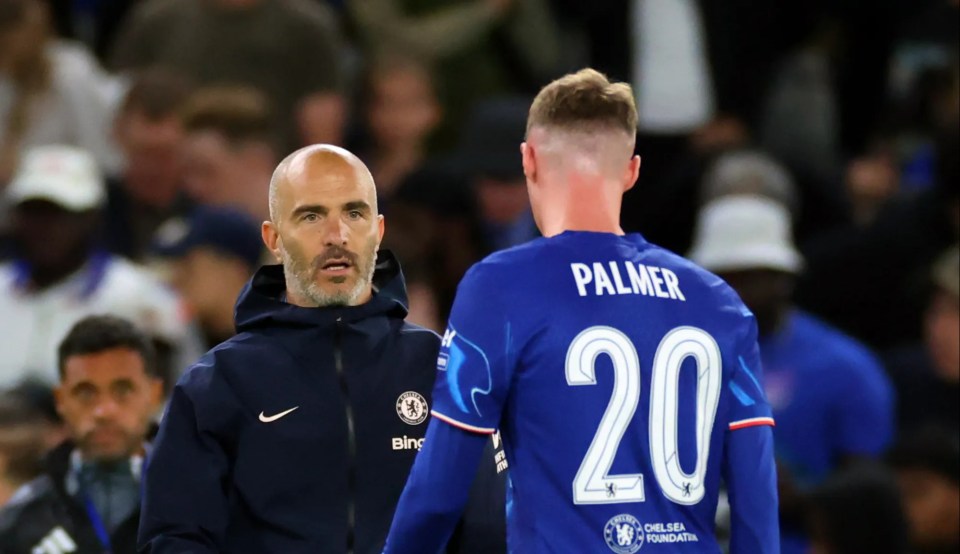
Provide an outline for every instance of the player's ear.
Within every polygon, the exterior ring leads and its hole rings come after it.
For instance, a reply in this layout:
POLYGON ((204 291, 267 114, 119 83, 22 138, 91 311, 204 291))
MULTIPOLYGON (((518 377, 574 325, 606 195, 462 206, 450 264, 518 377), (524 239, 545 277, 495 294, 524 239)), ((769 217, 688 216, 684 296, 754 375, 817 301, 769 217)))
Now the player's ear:
POLYGON ((280 239, 279 234, 275 225, 272 221, 263 221, 261 231, 262 239, 266 247, 270 251, 277 261, 282 263, 282 255, 280 251, 280 239))
POLYGON ((634 155, 631 159, 626 170, 624 192, 628 191, 634 186, 637 181, 641 163, 641 159, 638 155, 634 155))
POLYGON ((524 174, 528 182, 536 182, 537 172, 535 149, 528 142, 523 142, 520 146, 522 158, 522 163, 524 174))

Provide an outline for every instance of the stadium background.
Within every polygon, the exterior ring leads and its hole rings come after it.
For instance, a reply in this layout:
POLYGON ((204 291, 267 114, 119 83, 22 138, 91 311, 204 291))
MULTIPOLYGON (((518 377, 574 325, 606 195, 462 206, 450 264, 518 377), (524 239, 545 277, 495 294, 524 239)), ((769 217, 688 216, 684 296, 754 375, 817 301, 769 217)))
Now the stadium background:
MULTIPOLYGON (((170 380, 202 351, 231 334, 232 300, 264 256, 259 240, 270 173, 277 162, 299 145, 323 141, 348 147, 371 166, 387 226, 385 245, 401 258, 409 287, 411 320, 440 332, 457 283, 467 268, 486 254, 536 237, 517 153, 529 101, 542 84, 587 65, 635 85, 639 106, 638 152, 643 158, 639 182, 625 197, 622 226, 681 254, 696 247, 699 208, 729 195, 760 195, 780 204, 779 221, 759 231, 772 250, 796 247, 805 259, 785 293, 796 307, 830 325, 830 337, 866 357, 840 357, 828 371, 841 375, 866 370, 844 364, 874 366, 895 430, 868 449, 828 428, 797 439, 779 435, 784 528, 816 533, 841 553, 886 529, 910 528, 911 552, 960 552, 957 388, 960 377, 960 298, 955 250, 960 230, 958 159, 958 2, 941 0, 818 0, 803 3, 726 0, 0 0, 0 342, 0 481, 15 484, 36 454, 62 437, 48 389, 56 381, 55 344, 71 324, 86 313, 108 311, 130 317, 157 339, 170 380), (16 179, 50 181, 49 202, 19 202, 16 179), (786 453, 807 448, 827 450, 826 467, 808 471, 786 453), (41 416, 43 434, 19 432, 29 419, 12 407, 25 402, 41 416), (897 498, 900 510, 875 509, 875 498, 897 498), (778 223, 792 230, 793 238, 774 235, 778 223)), ((837 402, 829 384, 810 393, 807 374, 789 367, 791 357, 827 357, 809 350, 789 353, 768 390, 773 407, 832 422, 858 401, 858 392, 837 402), (804 406, 788 405, 804 389, 804 406)))

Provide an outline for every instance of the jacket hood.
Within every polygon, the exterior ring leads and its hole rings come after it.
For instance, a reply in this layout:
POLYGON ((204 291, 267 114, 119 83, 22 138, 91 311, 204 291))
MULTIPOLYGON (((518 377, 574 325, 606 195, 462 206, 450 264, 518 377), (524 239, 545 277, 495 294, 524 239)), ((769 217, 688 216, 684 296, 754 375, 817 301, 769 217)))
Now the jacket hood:
POLYGON ((282 300, 286 290, 283 265, 270 265, 261 267, 241 292, 235 310, 235 320, 237 332, 244 332, 263 327, 311 327, 321 325, 330 325, 338 321, 353 322, 376 316, 383 316, 404 319, 408 312, 408 303, 404 279, 400 265, 395 256, 389 250, 379 250, 373 278, 374 294, 370 301, 359 306, 306 308, 293 305, 282 300))

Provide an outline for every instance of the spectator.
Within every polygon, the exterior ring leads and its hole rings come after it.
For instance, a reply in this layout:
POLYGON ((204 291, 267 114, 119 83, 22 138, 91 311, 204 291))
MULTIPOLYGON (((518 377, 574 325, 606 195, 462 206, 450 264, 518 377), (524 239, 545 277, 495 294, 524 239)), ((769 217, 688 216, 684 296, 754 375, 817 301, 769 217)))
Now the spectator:
MULTIPOLYGON (((731 151, 717 156, 704 175, 699 189, 701 204, 723 195, 740 193, 766 196, 786 206, 793 217, 793 227, 799 244, 825 230, 847 221, 847 207, 838 194, 827 189, 835 185, 793 176, 781 162, 760 150, 744 149, 731 151)), ((694 227, 695 215, 689 226, 694 227)))
POLYGON ((32 146, 51 144, 72 144, 90 151, 104 169, 111 170, 118 166, 118 155, 108 139, 113 96, 108 93, 108 78, 89 54, 81 48, 53 40, 49 32, 48 14, 42 0, 0 0, 0 186, 9 180, 23 151, 32 146))
POLYGON ((504 98, 483 102, 474 109, 465 127, 459 147, 460 163, 470 181, 471 194, 475 200, 478 221, 486 251, 491 252, 521 244, 539 235, 531 212, 518 146, 523 140, 526 130, 526 118, 531 100, 525 98, 504 98))
POLYGON ((67 439, 68 433, 62 419, 57 411, 53 390, 50 386, 34 381, 29 380, 15 387, 7 389, 0 395, 0 399, 9 396, 15 398, 15 402, 21 402, 26 403, 30 411, 38 416, 40 425, 38 437, 42 440, 44 453, 48 452, 67 439))
POLYGON ((902 429, 907 430, 930 424, 936 424, 952 431, 954 436, 960 435, 960 349, 960 247, 955 246, 943 254, 934 267, 932 273, 934 287, 924 318, 924 339, 920 344, 896 350, 888 359, 888 367, 897 388, 899 402, 897 411, 902 429))
POLYGON ((190 208, 191 203, 183 191, 183 163, 184 133, 179 111, 186 100, 189 88, 185 81, 174 74, 162 71, 147 71, 135 77, 124 99, 114 123, 114 136, 125 157, 124 169, 117 178, 109 180, 104 239, 112 252, 137 260, 146 254, 155 231, 162 222, 172 217, 184 215, 190 208))
POLYGON ((388 57, 375 62, 370 71, 364 91, 369 95, 365 108, 365 121, 369 134, 369 145, 363 158, 367 160, 376 183, 380 209, 385 213, 389 213, 389 202, 404 178, 424 163, 430 151, 429 138, 441 121, 443 115, 437 96, 432 77, 427 67, 407 59, 388 57))
MULTIPOLYGON (((679 236, 689 232, 689 225, 674 220, 675 209, 671 204, 696 197, 677 195, 676 175, 707 164, 712 156, 729 149, 747 146, 753 135, 769 76, 790 40, 782 24, 793 21, 782 16, 780 4, 732 0, 718 3, 702 0, 623 0, 615 3, 621 12, 609 22, 617 29, 610 34, 619 42, 621 67, 613 71, 634 82, 639 114, 637 151, 644 161, 638 186, 625 195, 623 221, 626 230, 641 230, 646 238, 669 249, 681 249, 688 246, 679 236), (626 40, 618 39, 623 27, 627 27, 626 40)), ((687 179, 693 187, 699 180, 699 174, 687 179)), ((608 33, 604 34, 599 40, 609 40, 608 33)), ((684 213, 690 218, 694 209, 684 213)))
MULTIPOLYGON (((652 204, 643 208, 651 212, 642 226, 644 236, 662 237, 664 247, 679 252, 689 251, 698 213, 701 206, 715 198, 732 194, 754 194, 768 197, 785 205, 794 217, 799 218, 802 209, 807 208, 808 204, 804 202, 792 176, 782 165, 761 151, 746 149, 736 149, 705 159, 692 159, 690 165, 684 165, 682 171, 672 175, 669 185, 664 184, 664 195, 650 200, 652 204)), ((646 177, 645 164, 641 170, 641 187, 646 177)), ((624 225, 630 226, 633 222, 623 221, 624 225)))
POLYGON ((342 85, 341 46, 333 13, 321 3, 303 0, 151 0, 137 6, 120 32, 113 53, 113 64, 116 69, 126 70, 160 66, 177 71, 202 86, 245 85, 264 92, 276 114, 285 149, 308 143, 340 143, 345 121, 345 105, 339 89, 342 85))
POLYGON ((428 0, 417 4, 395 0, 358 0, 347 3, 372 57, 394 52, 403 52, 435 67, 445 115, 444 123, 439 133, 442 140, 451 141, 477 102, 492 96, 516 93, 533 93, 562 70, 561 45, 558 27, 548 2, 543 0, 428 0))
MULTIPOLYGON (((893 437, 894 399, 892 387, 875 357, 861 344, 791 305, 793 283, 803 263, 791 240, 789 212, 775 201, 759 197, 738 195, 718 199, 704 206, 699 219, 691 259, 724 279, 734 288, 757 319, 760 335, 759 344, 765 379, 763 385, 777 423, 774 434, 781 487, 781 508, 788 521, 794 514, 795 489, 815 485, 836 468, 859 458, 870 458, 880 455, 893 437)), ((802 539, 796 537, 798 522, 782 521, 783 553, 802 552, 802 539)))
POLYGON ((927 300, 922 285, 929 267, 941 253, 957 242, 960 231, 960 146, 958 139, 960 124, 955 119, 938 138, 935 186, 902 195, 884 205, 872 224, 862 229, 840 227, 805 243, 804 252, 809 267, 798 283, 797 299, 799 304, 825 318, 875 347, 890 348, 914 343, 921 339, 923 314, 927 300))
POLYGON ((719 156, 704 177, 700 193, 700 203, 704 204, 721 197, 733 195, 753 195, 767 197, 781 204, 788 209, 792 216, 797 216, 801 208, 801 202, 792 177, 786 169, 775 160, 760 151, 743 150, 731 152, 719 156))
POLYGON ((895 477, 881 468, 863 467, 847 469, 833 476, 815 491, 812 497, 810 517, 813 537, 813 545, 809 554, 905 554, 909 553, 907 523, 895 477))
POLYGON ((200 204, 237 207, 261 222, 270 218, 266 197, 272 171, 278 160, 272 137, 273 126, 270 111, 263 96, 252 89, 242 88, 212 88, 199 91, 186 103, 182 115, 186 136, 184 153, 185 159, 185 182, 188 193, 200 204))
POLYGON ((182 297, 193 318, 199 323, 208 349, 234 336, 234 307, 241 290, 259 267, 265 252, 260 233, 260 223, 244 213, 226 208, 199 207, 188 218, 168 221, 157 233, 157 253, 171 260, 171 282, 182 297))
POLYGON ((59 36, 81 42, 102 61, 104 61, 121 23, 138 0, 83 1, 79 2, 71 0, 45 0, 50 8, 53 24, 59 36))
POLYGON ((419 267, 431 269, 427 278, 436 294, 441 322, 445 320, 459 281, 470 266, 481 257, 484 247, 478 227, 475 204, 469 193, 469 183, 457 166, 442 160, 429 163, 406 177, 392 200, 390 218, 391 232, 385 236, 384 245, 391 250, 413 270, 419 267))
POLYGON ((905 434, 900 442, 893 448, 888 457, 888 463, 897 473, 910 530, 912 554, 954 554, 960 550, 960 442, 956 433, 932 427, 913 433, 905 434))
POLYGON ((849 162, 844 172, 844 184, 851 207, 852 222, 860 228, 867 228, 874 222, 886 203, 890 202, 900 190, 901 184, 897 169, 897 159, 889 146, 877 146, 867 153, 849 162))
POLYGON ((451 156, 432 160, 406 177, 393 198, 390 209, 391 233, 387 234, 385 245, 410 263, 435 268, 431 280, 441 307, 438 315, 443 319, 452 300, 458 282, 468 268, 485 253, 520 244, 539 235, 531 213, 518 147, 526 133, 526 119, 530 100, 524 97, 505 97, 482 102, 473 110, 464 128, 456 151, 451 156))
POLYGON ((140 501, 140 476, 154 417, 162 399, 162 382, 157 373, 150 339, 128 321, 110 316, 92 316, 77 322, 57 349, 60 383, 56 391, 57 407, 70 430, 71 439, 49 454, 44 474, 30 483, 25 491, 0 514, 0 549, 4 552, 110 552, 118 554, 135 553, 140 501))
POLYGON ((386 244, 405 260, 435 268, 432 278, 437 296, 443 306, 439 316, 445 317, 458 282, 468 268, 485 253, 520 244, 539 235, 531 211, 518 148, 524 137, 529 98, 509 97, 482 102, 474 109, 461 135, 457 150, 452 156, 437 160, 410 174, 396 193, 391 213, 391 228, 400 230, 388 234, 386 244))
POLYGON ((197 341, 179 307, 177 298, 145 272, 128 262, 99 250, 96 244, 97 228, 105 198, 104 184, 90 155, 79 149, 63 146, 44 146, 28 151, 20 170, 7 190, 7 198, 14 207, 14 238, 18 259, 0 266, 0 349, 0 387, 12 385, 28 377, 49 384, 56 382, 56 361, 54 355, 56 345, 76 321, 92 313, 110 313, 128 317, 161 342, 175 359, 164 364, 165 371, 171 362, 177 367, 186 367, 186 361, 199 355, 197 341))
POLYGON ((14 395, 7 394, 0 396, 0 509, 10 502, 17 502, 26 492, 21 487, 39 475, 42 469, 41 461, 45 451, 43 439, 44 419, 26 401, 14 395))
POLYGON ((808 483, 819 481, 845 457, 878 456, 891 440, 893 429, 893 391, 876 359, 866 348, 807 314, 791 306, 791 292, 795 277, 802 269, 802 261, 792 242, 789 215, 783 207, 772 200, 747 196, 731 196, 708 203, 701 212, 691 259, 720 276, 734 287, 757 318, 760 332, 760 346, 765 372, 765 388, 777 422, 775 433, 778 455, 797 477, 808 483))
POLYGON ((904 183, 907 188, 929 186, 934 177, 929 163, 917 164, 921 157, 930 158, 930 139, 935 138, 938 130, 954 121, 960 113, 960 95, 958 89, 958 47, 960 43, 960 27, 956 22, 959 4, 952 0, 933 0, 914 4, 909 13, 898 22, 900 27, 890 58, 889 79, 886 90, 890 104, 886 118, 900 137, 904 138, 904 183))

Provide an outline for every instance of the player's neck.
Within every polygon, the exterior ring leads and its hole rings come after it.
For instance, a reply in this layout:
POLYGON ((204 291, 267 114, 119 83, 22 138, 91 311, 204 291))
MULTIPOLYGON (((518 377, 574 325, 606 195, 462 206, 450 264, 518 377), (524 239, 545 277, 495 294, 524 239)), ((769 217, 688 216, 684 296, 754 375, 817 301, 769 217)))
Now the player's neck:
POLYGON ((619 224, 605 225, 607 224, 599 224, 593 225, 587 222, 581 223, 572 222, 568 223, 561 223, 557 225, 546 228, 541 231, 545 237, 552 237, 568 231, 581 232, 608 233, 618 235, 624 235, 625 233, 619 224))
POLYGON ((606 198, 597 192, 602 189, 594 188, 587 193, 581 194, 570 194, 565 198, 552 198, 552 205, 544 206, 541 228, 542 234, 547 237, 554 236, 566 231, 583 231, 623 235, 624 231, 620 225, 620 203, 619 198, 606 198))
POLYGON ((541 233, 546 237, 554 236, 567 231, 581 231, 621 235, 625 234, 619 222, 619 216, 603 213, 597 213, 588 209, 579 212, 575 206, 565 213, 561 212, 554 217, 546 216, 541 226, 541 233))

